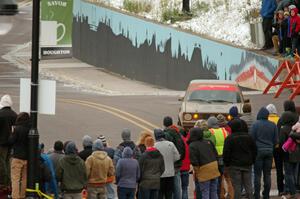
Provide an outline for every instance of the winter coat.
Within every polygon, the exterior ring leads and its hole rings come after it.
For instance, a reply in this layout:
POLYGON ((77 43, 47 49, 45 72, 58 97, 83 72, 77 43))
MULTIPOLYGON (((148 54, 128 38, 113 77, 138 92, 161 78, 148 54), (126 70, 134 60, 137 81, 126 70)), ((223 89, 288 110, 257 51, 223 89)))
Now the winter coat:
POLYGON ((120 143, 118 147, 117 147, 115 151, 113 160, 115 165, 117 165, 118 161, 118 160, 122 158, 122 153, 125 147, 130 147, 133 151, 133 158, 137 160, 140 158, 141 154, 140 150, 139 149, 135 144, 133 141, 125 141, 121 143, 120 143))
POLYGON ((43 193, 49 194, 50 193, 54 194, 56 198, 58 198, 57 185, 58 184, 53 184, 51 183, 56 183, 55 177, 56 176, 52 174, 48 164, 45 159, 40 156, 38 160, 38 167, 36 171, 35 176, 39 183, 40 189, 43 193), (53 185, 53 187, 51 186, 48 185, 53 185), (54 176, 54 180, 53 178, 54 176))
POLYGON ((56 176, 53 163, 49 156, 46 154, 41 154, 41 158, 43 159, 44 164, 49 171, 50 175, 50 178, 48 182, 44 183, 44 187, 45 193, 52 194, 54 194, 56 199, 57 197, 58 199, 58 189, 57 185, 56 176))
POLYGON ((165 170, 163 174, 161 176, 162 178, 167 177, 172 177, 176 174, 175 173, 174 163, 180 159, 180 155, 174 144, 172 142, 165 140, 161 140, 156 142, 154 147, 157 148, 162 155, 164 160, 165 170))
POLYGON ((296 8, 291 9, 294 10, 295 14, 294 16, 290 16, 289 29, 290 35, 293 39, 293 37, 298 37, 298 33, 300 32, 300 17, 298 15, 298 9, 296 8))
POLYGON ((241 124, 239 120, 236 120, 232 122, 232 134, 227 137, 225 141, 223 153, 223 158, 225 166, 249 167, 255 162, 257 151, 255 142, 249 134, 249 133, 240 131, 241 127, 241 124))
POLYGON ((104 147, 104 150, 111 159, 113 160, 115 151, 113 148, 109 147, 104 147))
POLYGON ((275 11, 277 7, 276 0, 263 0, 262 2, 262 6, 260 12, 261 16, 264 18, 273 18, 274 14, 274 10, 275 11))
POLYGON ((69 154, 71 155, 65 155, 59 162, 59 164, 56 173, 57 178, 58 182, 61 182, 61 187, 62 191, 64 191, 68 193, 80 193, 87 183, 87 177, 85 164, 83 160, 78 156, 74 154, 69 154))
POLYGON ((50 158, 53 164, 54 169, 56 172, 60 159, 64 157, 64 154, 63 153, 58 151, 54 151, 53 153, 49 154, 49 158, 50 158))
POLYGON ((187 143, 187 138, 186 138, 182 136, 183 142, 184 140, 185 148, 185 157, 182 162, 182 167, 181 165, 180 171, 188 171, 190 170, 190 166, 189 151, 189 147, 187 143))
POLYGON ((180 159, 179 160, 175 162, 174 167, 175 165, 175 169, 180 169, 181 165, 182 167, 182 162, 185 157, 185 147, 181 134, 180 135, 179 130, 176 126, 172 125, 164 130, 165 134, 165 139, 173 143, 177 149, 180 155, 180 159))
POLYGON ((254 119, 251 113, 244 113, 242 117, 239 118, 244 121, 245 121, 247 125, 248 130, 249 132, 254 122, 254 119))
POLYGON ((0 146, 2 145, 6 145, 10 136, 12 132, 11 130, 13 125, 14 125, 17 117, 17 114, 9 107, 5 107, 1 109, 0 110, 0 146))
POLYGON ((78 155, 82 160, 86 161, 87 158, 93 153, 92 146, 88 146, 84 147, 84 150, 80 151, 78 154, 78 155))
POLYGON ((127 188, 136 188, 137 186, 137 184, 140 178, 140 171, 139 164, 137 160, 132 158, 133 156, 133 152, 130 147, 126 147, 122 153, 122 159, 119 160, 116 167, 116 182, 118 186, 118 187, 127 188))
POLYGON ((12 134, 11 135, 8 141, 8 144, 12 146, 13 151, 12 153, 12 157, 15 158, 25 160, 27 160, 28 156, 28 136, 31 126, 31 121, 29 120, 25 121, 24 121, 16 123, 12 134))
POLYGON ((141 173, 140 181, 139 186, 145 189, 159 189, 160 187, 160 177, 163 173, 165 169, 164 160, 162 155, 156 148, 152 147, 147 149, 146 150, 142 155, 139 161, 139 165, 141 173))
POLYGON ((105 184, 107 181, 107 177, 110 177, 114 175, 115 171, 114 166, 112 160, 107 154, 106 152, 102 151, 94 151, 91 156, 89 156, 85 162, 87 177, 88 175, 88 181, 89 185, 105 184))
POLYGON ((199 182, 204 182, 209 180, 214 179, 220 176, 217 159, 217 152, 211 141, 203 139, 203 132, 201 129, 197 128, 192 128, 190 134, 190 138, 188 142, 189 146, 190 160, 194 170, 195 174, 195 176, 199 182))
POLYGON ((269 112, 265 107, 264 107, 259 110, 257 117, 257 121, 252 125, 251 131, 251 135, 254 140, 256 144, 258 152, 259 151, 273 151, 273 149, 278 142, 278 130, 276 125, 268 120, 269 112))

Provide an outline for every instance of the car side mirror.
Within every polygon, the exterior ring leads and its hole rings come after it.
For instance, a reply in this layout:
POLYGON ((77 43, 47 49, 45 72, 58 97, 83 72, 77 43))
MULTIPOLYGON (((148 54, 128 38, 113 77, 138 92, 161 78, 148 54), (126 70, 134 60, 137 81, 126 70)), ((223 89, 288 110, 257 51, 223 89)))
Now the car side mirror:
POLYGON ((184 97, 180 97, 179 96, 178 101, 183 101, 184 97))
POLYGON ((245 98, 244 103, 250 103, 250 99, 246 99, 245 98))

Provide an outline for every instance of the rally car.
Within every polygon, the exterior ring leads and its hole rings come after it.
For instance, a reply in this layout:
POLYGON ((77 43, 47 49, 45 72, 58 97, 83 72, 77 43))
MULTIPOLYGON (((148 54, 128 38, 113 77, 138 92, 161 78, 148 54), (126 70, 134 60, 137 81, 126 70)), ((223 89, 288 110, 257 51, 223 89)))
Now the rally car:
POLYGON ((188 129, 194 126, 195 122, 200 119, 207 119, 211 116, 216 116, 220 113, 227 117, 227 121, 228 120, 232 119, 229 114, 229 109, 233 106, 237 106, 240 114, 244 103, 249 102, 249 100, 245 100, 239 87, 237 83, 233 81, 211 80, 194 80, 190 82, 190 83, 186 91, 185 96, 179 99, 182 103, 182 104, 179 110, 178 120, 178 124, 184 128, 188 129))

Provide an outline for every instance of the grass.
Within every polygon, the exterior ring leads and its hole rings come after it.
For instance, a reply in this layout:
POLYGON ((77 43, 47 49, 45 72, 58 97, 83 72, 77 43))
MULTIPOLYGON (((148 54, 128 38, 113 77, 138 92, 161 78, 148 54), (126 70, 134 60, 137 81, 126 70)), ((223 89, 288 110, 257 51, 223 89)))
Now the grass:
POLYGON ((124 9, 128 11, 136 14, 145 12, 148 13, 152 10, 152 6, 150 2, 147 2, 143 0, 124 0, 123 5, 124 9))

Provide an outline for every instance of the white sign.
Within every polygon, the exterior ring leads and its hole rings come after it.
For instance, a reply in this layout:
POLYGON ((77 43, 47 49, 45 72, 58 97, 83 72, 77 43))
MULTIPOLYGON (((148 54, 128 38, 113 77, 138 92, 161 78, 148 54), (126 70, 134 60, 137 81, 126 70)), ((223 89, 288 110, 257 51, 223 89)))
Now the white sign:
MULTIPOLYGON (((56 103, 56 81, 48 80, 40 80, 39 82, 38 95, 38 113, 41 114, 55 115, 56 103)), ((21 78, 20 81, 20 112, 30 112, 30 107, 31 87, 31 80, 27 78, 21 78)))

